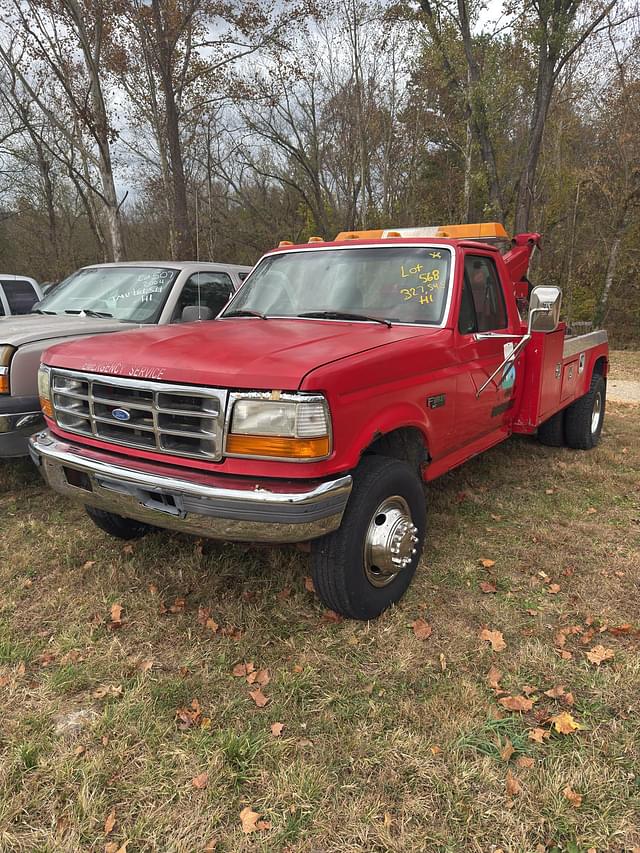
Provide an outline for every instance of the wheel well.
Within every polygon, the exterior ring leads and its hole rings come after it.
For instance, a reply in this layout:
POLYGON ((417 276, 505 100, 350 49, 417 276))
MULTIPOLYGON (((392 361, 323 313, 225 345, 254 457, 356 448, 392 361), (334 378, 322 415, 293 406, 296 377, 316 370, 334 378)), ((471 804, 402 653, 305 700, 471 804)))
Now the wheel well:
POLYGON ((395 458, 407 462, 414 468, 418 469, 429 460, 428 450, 424 437, 418 428, 412 427, 403 427, 377 437, 365 450, 363 455, 371 455, 375 454, 395 458))
POLYGON ((607 371, 607 361, 606 357, 602 356, 596 360, 592 373, 601 375, 606 377, 607 371))

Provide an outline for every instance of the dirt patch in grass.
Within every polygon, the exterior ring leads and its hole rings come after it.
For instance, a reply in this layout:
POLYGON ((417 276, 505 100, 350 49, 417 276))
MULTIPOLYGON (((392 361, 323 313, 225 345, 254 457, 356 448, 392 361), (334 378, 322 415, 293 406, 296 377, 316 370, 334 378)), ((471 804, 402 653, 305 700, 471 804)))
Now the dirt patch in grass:
POLYGON ((640 709, 638 704, 640 583, 640 425, 636 409, 611 406, 600 447, 590 453, 542 447, 533 439, 513 439, 429 486, 429 539, 421 567, 405 600, 374 623, 331 622, 304 583, 309 557, 296 550, 218 544, 160 532, 128 546, 95 529, 82 510, 47 490, 28 463, 0 467, 0 706, 0 851, 102 851, 107 843, 129 843, 127 851, 200 852, 215 838, 217 851, 328 853, 436 851, 628 851, 640 845, 640 709), (247 678, 232 675, 238 662, 268 671, 264 708, 255 704, 247 678), (82 724, 71 736, 55 735, 56 720, 83 709, 82 724), (271 826, 244 835, 239 814, 247 806, 271 826), (499 654, 478 638, 482 626, 501 632, 507 648, 499 654), (566 711, 580 727, 571 734, 558 734, 549 720, 566 711), (513 695, 531 699, 530 710, 510 712, 498 700, 513 695), (428 640, 417 639, 410 625, 421 617, 434 629, 428 640), (614 654, 598 666, 586 656, 599 644, 614 654), (502 671, 498 692, 486 683, 491 665, 502 671), (110 625, 115 603, 122 605, 121 626, 110 625), (206 787, 195 788, 191 780, 207 772, 206 787), (568 788, 582 797, 579 807, 563 793, 568 788), (114 811, 115 824, 106 834, 104 821, 114 811), (274 722, 285 724, 278 738, 270 730, 274 722), (528 736, 542 728, 542 743, 528 736))
POLYGON ((640 381, 640 351, 624 350, 615 350, 610 352, 610 377, 613 379, 623 380, 640 381))

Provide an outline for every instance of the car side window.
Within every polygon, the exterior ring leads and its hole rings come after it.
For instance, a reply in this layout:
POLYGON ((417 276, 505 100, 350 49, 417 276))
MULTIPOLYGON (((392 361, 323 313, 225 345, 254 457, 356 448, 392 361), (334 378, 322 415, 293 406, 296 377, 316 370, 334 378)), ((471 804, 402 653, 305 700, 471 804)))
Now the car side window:
POLYGON ((39 298, 34 288, 29 281, 19 280, 8 280, 2 281, 2 285, 10 310, 14 314, 22 314, 29 313, 32 307, 39 298))
POLYGON ((216 316, 228 302, 233 292, 233 285, 230 277, 225 273, 219 273, 204 271, 190 276, 184 285, 173 314, 172 322, 180 322, 183 310, 187 306, 195 306, 199 305, 210 309, 212 316, 216 316))
POLYGON ((476 331, 483 332, 503 329, 507 327, 507 316, 503 293, 494 261, 490 257, 466 255, 464 267, 464 280, 459 322, 459 330, 465 334, 476 331))

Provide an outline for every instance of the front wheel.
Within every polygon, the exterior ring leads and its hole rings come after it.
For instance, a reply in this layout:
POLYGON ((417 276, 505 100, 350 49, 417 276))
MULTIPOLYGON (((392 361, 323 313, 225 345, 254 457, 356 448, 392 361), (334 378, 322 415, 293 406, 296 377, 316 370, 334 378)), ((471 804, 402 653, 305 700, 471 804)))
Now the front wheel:
POLYGON ((592 377, 588 392, 573 403, 566 409, 565 422, 565 434, 567 445, 574 449, 589 450, 596 446, 599 442, 604 420, 606 392, 606 382, 602 375, 594 373, 592 377))
POLYGON ((151 530, 151 526, 143 522, 128 518, 90 506, 85 506, 86 513, 96 525, 105 532, 117 538, 125 540, 130 540, 140 538, 151 530))
POLYGON ((375 618, 403 595, 412 580, 423 549, 426 523, 426 511, 423 485, 417 473, 405 462, 382 456, 370 456, 364 458, 355 473, 352 492, 339 529, 328 535, 312 542, 311 555, 314 586, 324 604, 331 609, 349 618, 364 620, 375 618))

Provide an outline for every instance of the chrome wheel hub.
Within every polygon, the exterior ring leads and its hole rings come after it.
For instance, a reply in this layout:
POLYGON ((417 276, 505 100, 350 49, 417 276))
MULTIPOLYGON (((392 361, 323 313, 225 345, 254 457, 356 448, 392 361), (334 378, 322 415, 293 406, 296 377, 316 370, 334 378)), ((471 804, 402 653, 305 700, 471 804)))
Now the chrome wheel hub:
POLYGON ((373 586, 382 587, 390 583, 400 571, 408 566, 417 552, 418 532, 412 520, 411 513, 407 503, 401 496, 394 496, 385 499, 374 512, 366 534, 364 553, 364 567, 367 578, 373 586))
POLYGON ((602 398, 600 392, 595 397, 593 406, 591 422, 591 430, 592 434, 595 434, 598 428, 599 423, 601 415, 602 405, 602 398))

